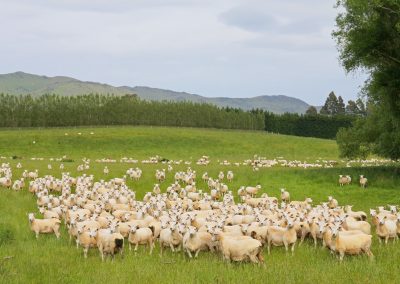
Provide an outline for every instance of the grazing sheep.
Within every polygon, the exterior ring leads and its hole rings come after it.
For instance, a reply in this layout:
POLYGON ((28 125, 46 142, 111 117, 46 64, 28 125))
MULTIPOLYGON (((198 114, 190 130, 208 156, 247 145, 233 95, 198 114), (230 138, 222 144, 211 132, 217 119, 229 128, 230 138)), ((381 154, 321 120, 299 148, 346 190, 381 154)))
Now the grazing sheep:
POLYGON ((60 233, 59 229, 60 229, 61 222, 60 220, 55 218, 49 219, 37 219, 34 217, 34 213, 29 213, 28 216, 29 221, 31 230, 36 233, 35 234, 37 239, 38 239, 40 233, 53 233, 55 234, 57 239, 60 237, 60 233))

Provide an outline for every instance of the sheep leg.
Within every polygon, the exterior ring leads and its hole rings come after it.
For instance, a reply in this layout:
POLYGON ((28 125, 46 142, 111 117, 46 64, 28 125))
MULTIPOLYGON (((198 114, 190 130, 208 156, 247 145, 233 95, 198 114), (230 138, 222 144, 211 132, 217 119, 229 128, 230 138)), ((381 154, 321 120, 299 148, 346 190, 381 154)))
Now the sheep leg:
POLYGON ((135 250, 134 248, 135 254, 137 252, 139 243, 137 242, 135 246, 135 250))
POLYGON ((171 242, 170 245, 170 247, 173 253, 174 252, 175 252, 174 246, 171 242))
POLYGON ((385 244, 387 245, 388 244, 389 236, 386 236, 385 239, 385 244))
POLYGON ((189 249, 187 249, 188 256, 191 258, 192 258, 192 255, 189 249))
POLYGON ((87 258, 88 247, 84 247, 83 251, 84 249, 84 258, 87 258))
POLYGON ((39 232, 37 231, 35 232, 36 236, 36 239, 40 238, 39 237, 39 232))
POLYGON ((195 257, 196 258, 197 258, 200 251, 200 250, 199 248, 196 252, 195 257))
POLYGON ((129 250, 131 251, 132 250, 130 241, 129 243, 129 250))
POLYGON ((296 242, 295 241, 292 245, 291 250, 293 256, 294 252, 296 242))
POLYGON ((270 256, 270 249, 271 245, 270 241, 268 241, 268 253, 270 256))
POLYGON ((340 261, 343 261, 344 255, 345 254, 344 251, 340 251, 340 259, 339 257, 340 261))
POLYGON ((249 257, 251 261, 251 262, 256 263, 257 263, 258 265, 259 261, 256 255, 252 254, 250 255, 249 256, 249 257))
POLYGON ((150 248, 150 256, 152 254, 153 248, 154 246, 152 240, 149 244, 150 248))

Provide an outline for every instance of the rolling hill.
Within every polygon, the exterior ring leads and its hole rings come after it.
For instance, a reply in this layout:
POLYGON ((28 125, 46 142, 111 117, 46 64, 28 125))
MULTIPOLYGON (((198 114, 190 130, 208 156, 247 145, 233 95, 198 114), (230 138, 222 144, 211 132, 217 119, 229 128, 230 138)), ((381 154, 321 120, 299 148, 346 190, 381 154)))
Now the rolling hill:
POLYGON ((57 94, 66 96, 93 93, 122 95, 129 94, 137 94, 141 99, 161 101, 163 100, 172 101, 186 101, 210 103, 222 107, 232 107, 247 110, 255 108, 259 108, 276 113, 282 113, 286 112, 297 113, 304 113, 309 106, 306 102, 296 98, 281 95, 271 96, 260 96, 249 98, 207 97, 189 93, 141 86, 132 87, 126 86, 117 87, 106 84, 82 81, 73 78, 62 76, 51 77, 35 75, 22 72, 16 72, 14 73, 4 74, 0 75, 0 93, 15 94, 13 95, 24 94, 30 94, 33 96, 38 96, 47 93, 57 94))

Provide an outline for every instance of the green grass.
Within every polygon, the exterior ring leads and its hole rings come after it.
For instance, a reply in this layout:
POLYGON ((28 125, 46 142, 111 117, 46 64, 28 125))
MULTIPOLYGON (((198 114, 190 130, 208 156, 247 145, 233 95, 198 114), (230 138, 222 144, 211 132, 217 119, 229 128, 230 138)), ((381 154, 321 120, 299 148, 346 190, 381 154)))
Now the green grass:
MULTIPOLYGON (((4 130, 0 132, 0 156, 19 156, 23 159, 9 160, 14 170, 14 176, 19 177, 22 171, 14 168, 19 161, 25 168, 32 169, 39 168, 40 175, 51 174, 59 177, 58 162, 40 161, 30 161, 29 157, 60 157, 65 154, 76 161, 65 164, 66 170, 76 175, 76 168, 82 157, 99 158, 108 157, 118 159, 124 156, 143 159, 156 154, 171 159, 196 160, 202 155, 209 155, 212 161, 208 167, 191 165, 201 175, 205 170, 213 177, 221 170, 233 170, 236 178, 229 186, 235 193, 241 185, 253 185, 260 183, 269 195, 278 196, 280 187, 286 187, 291 193, 292 199, 302 200, 306 197, 312 197, 315 204, 326 200, 328 195, 333 195, 342 204, 354 204, 354 210, 368 210, 379 205, 399 204, 399 191, 400 180, 398 169, 386 167, 376 168, 291 169, 277 167, 253 172, 250 167, 221 166, 215 161, 222 159, 241 161, 257 154, 271 158, 281 156, 285 158, 313 161, 318 158, 338 159, 335 141, 266 134, 259 132, 231 131, 174 128, 117 127, 113 128, 99 128, 4 130), (364 191, 355 184, 342 189, 336 184, 340 173, 356 176, 363 173, 370 180, 370 187, 364 191), (47 163, 53 164, 53 170, 47 170, 47 163)), ((372 263, 365 257, 346 257, 342 264, 326 250, 319 247, 315 250, 309 240, 295 251, 295 256, 285 255, 283 248, 273 248, 270 257, 265 252, 265 268, 247 264, 226 264, 219 255, 202 252, 197 260, 190 260, 181 253, 167 252, 163 258, 159 257, 157 248, 151 257, 142 249, 136 256, 127 250, 124 259, 117 257, 113 264, 109 261, 102 263, 96 249, 89 252, 89 259, 84 260, 82 250, 69 245, 66 230, 62 234, 62 239, 57 241, 54 236, 41 235, 38 242, 29 230, 26 212, 37 211, 34 197, 27 192, 16 193, 0 188, 0 283, 115 283, 119 282, 138 283, 269 283, 273 282, 288 283, 398 283, 400 270, 398 262, 400 258, 400 244, 379 245, 375 237, 372 249, 376 259, 372 263)), ((151 190, 155 182, 154 171, 166 165, 139 165, 143 172, 143 178, 137 182, 129 181, 128 185, 137 192, 137 197, 141 199, 145 192, 151 190)), ((110 169, 109 177, 122 176, 128 167, 135 165, 117 163, 107 165, 110 169)), ((104 165, 92 162, 90 172, 98 179, 105 178, 102 172, 104 165)), ((173 175, 169 173, 162 189, 172 182, 173 175)), ((186 165, 174 166, 174 171, 186 169, 186 165)), ((205 184, 199 180, 198 187, 205 189, 205 184)))

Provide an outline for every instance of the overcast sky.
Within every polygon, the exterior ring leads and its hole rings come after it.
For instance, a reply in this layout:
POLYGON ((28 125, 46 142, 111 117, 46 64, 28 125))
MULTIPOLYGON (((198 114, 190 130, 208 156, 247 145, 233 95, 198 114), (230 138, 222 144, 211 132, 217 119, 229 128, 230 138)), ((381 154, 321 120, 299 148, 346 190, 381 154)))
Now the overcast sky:
POLYGON ((208 96, 249 97, 263 95, 286 95, 300 98, 311 104, 322 105, 329 92, 333 90, 347 100, 356 98, 365 77, 361 74, 346 75, 338 60, 338 53, 331 35, 337 11, 333 7, 337 0, 0 0, 0 73, 9 73, 19 71, 49 76, 64 75, 87 81, 95 81, 114 85, 147 86, 183 91, 208 96))

